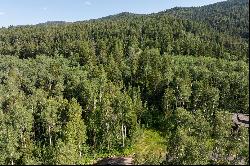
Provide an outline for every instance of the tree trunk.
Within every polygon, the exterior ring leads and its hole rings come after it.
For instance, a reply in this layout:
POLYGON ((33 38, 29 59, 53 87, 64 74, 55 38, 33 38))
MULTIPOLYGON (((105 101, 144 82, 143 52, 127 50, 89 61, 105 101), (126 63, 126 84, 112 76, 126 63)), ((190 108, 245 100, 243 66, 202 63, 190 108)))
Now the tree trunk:
POLYGON ((94 97, 94 112, 96 108, 96 99, 94 97))
POLYGON ((51 128, 49 125, 49 143, 51 147, 52 143, 52 140, 50 132, 50 128, 51 128))
POLYGON ((23 139, 22 128, 20 134, 21 142, 22 147, 23 145, 23 139))
POLYGON ((123 142, 122 147, 124 147, 125 142, 124 131, 124 127, 122 122, 122 140, 123 142))
MULTIPOLYGON (((106 123, 106 132, 108 135, 109 138, 109 125, 110 124, 106 123)), ((108 139, 108 151, 110 148, 110 139, 108 139)), ((106 116, 107 116, 107 115, 106 114, 106 116)))
POLYGON ((102 98, 102 91, 100 87, 99 97, 99 101, 101 104, 102 98))
MULTIPOLYGON (((176 100, 175 105, 176 103, 176 107, 177 109, 179 97, 177 96, 176 95, 176 100)), ((176 88, 178 92, 179 95, 179 87, 177 86, 176 88)))
POLYGON ((26 141, 25 137, 23 138, 24 142, 24 148, 26 148, 26 145, 25 141, 26 141))
POLYGON ((12 156, 12 152, 11 154, 11 165, 14 165, 13 157, 12 156))
POLYGON ((94 149, 96 146, 96 134, 94 129, 93 143, 94 149))
POLYGON ((81 158, 82 154, 81 151, 81 147, 80 142, 78 146, 79 148, 79 155, 81 158))
POLYGON ((127 126, 124 126, 124 128, 125 132, 124 130, 125 134, 124 133, 126 139, 127 136, 126 127, 127 126))

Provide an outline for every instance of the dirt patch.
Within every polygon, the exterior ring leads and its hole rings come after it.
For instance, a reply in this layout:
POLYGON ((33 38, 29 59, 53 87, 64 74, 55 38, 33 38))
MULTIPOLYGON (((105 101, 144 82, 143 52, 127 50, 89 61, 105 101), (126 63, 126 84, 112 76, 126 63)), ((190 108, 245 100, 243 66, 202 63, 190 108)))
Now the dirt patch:
POLYGON ((234 123, 234 124, 239 125, 246 127, 249 127, 249 116, 250 115, 246 114, 235 113, 234 115, 233 113, 232 119, 234 123))
POLYGON ((96 163, 93 165, 133 165, 133 159, 130 157, 112 157, 110 158, 105 158, 101 160, 100 160, 96 163))

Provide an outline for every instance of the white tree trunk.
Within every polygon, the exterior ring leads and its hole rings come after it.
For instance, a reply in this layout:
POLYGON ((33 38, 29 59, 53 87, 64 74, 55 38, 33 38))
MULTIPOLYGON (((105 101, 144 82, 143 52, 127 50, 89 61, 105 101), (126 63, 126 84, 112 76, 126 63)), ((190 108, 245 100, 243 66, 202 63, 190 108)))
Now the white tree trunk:
POLYGON ((11 165, 14 165, 14 162, 12 156, 12 152, 11 154, 11 165))
POLYGON ((24 142, 24 148, 26 148, 26 145, 25 141, 26 141, 25 137, 23 138, 24 142))
POLYGON ((21 142, 22 147, 23 145, 23 139, 22 128, 20 134, 21 142))
POLYGON ((127 136, 126 127, 127 126, 124 126, 124 128, 125 132, 124 130, 125 134, 124 133, 126 139, 127 136))
POLYGON ((96 108, 96 99, 94 97, 94 111, 96 108))
POLYGON ((51 147, 52 143, 52 140, 50 132, 50 128, 51 128, 49 125, 49 142, 51 147))
MULTIPOLYGON (((109 125, 110 124, 106 123, 106 133, 109 133, 109 125)), ((108 138, 108 151, 110 148, 110 140, 108 138)), ((106 116, 107 116, 107 115, 106 114, 106 116)), ((109 135, 108 136, 109 138, 109 135)))
POLYGON ((82 154, 81 151, 81 147, 80 142, 78 148, 79 146, 79 155, 81 158, 82 154))
POLYGON ((124 148, 125 141, 124 130, 124 126, 122 122, 122 139, 123 143, 122 145, 124 148))

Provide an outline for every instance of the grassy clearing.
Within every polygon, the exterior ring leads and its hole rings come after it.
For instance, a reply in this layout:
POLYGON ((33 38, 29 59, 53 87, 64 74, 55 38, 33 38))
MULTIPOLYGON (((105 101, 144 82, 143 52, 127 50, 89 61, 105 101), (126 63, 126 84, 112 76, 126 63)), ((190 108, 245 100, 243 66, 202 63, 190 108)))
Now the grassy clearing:
POLYGON ((166 145, 166 139, 160 135, 160 133, 153 130, 141 129, 136 133, 136 138, 132 145, 128 147, 121 152, 115 151, 109 152, 111 153, 98 153, 88 160, 88 164, 93 164, 95 163, 102 158, 115 157, 123 157, 132 157, 133 159, 133 163, 136 165, 146 164, 147 165, 158 165, 164 162, 165 160, 167 146, 166 145))
POLYGON ((140 136, 138 136, 135 143, 133 147, 134 157, 133 155, 134 163, 135 164, 148 164, 146 165, 155 164, 161 164, 165 159, 167 146, 166 145, 166 139, 161 136, 158 132, 151 130, 144 130, 140 132, 140 136))

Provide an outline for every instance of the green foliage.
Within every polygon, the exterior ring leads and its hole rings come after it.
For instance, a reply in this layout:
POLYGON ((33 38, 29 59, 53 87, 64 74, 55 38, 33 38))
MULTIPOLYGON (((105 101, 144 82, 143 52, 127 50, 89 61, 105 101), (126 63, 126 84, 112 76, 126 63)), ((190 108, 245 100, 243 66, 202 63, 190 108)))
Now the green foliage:
POLYGON ((239 132, 232 131, 232 125, 230 120, 231 116, 227 111, 223 112, 216 112, 216 116, 211 116, 215 118, 213 122, 210 121, 205 118, 204 113, 199 110, 194 113, 191 113, 186 110, 182 108, 178 108, 175 114, 171 119, 175 130, 169 130, 170 136, 168 139, 169 144, 167 157, 166 164, 198 164, 202 165, 207 164, 240 164, 249 162, 247 158, 249 154, 246 149, 249 147, 248 138, 249 133, 246 128, 240 128, 239 132))
MULTIPOLYGON (((248 40, 249 38, 249 22, 248 24, 249 18, 249 1, 247 0, 230 0, 222 2, 221 2, 210 5, 199 7, 181 8, 177 8, 177 7, 170 10, 165 10, 167 11, 163 12, 181 18, 189 19, 202 22, 207 24, 208 25, 221 32, 225 32, 231 35, 236 36, 240 36, 248 40)), ((191 29, 190 24, 187 28, 191 29)))
POLYGON ((142 130, 141 129, 140 134, 136 140, 135 145, 133 148, 134 157, 133 158, 134 164, 139 165, 159 165, 163 163, 165 159, 166 151, 167 147, 166 146, 166 142, 164 138, 158 133, 156 131, 150 130, 142 130))
POLYGON ((147 15, 137 15, 125 13, 115 16, 96 20, 66 24, 48 24, 33 26, 0 28, 0 164, 18 164, 22 165, 33 164, 92 164, 95 159, 117 155, 128 155, 135 154, 134 158, 135 164, 240 164, 249 163, 249 133, 247 129, 241 127, 237 133, 232 130, 231 112, 249 114, 249 71, 247 34, 248 20, 244 16, 249 10, 245 8, 248 3, 244 0, 237 1, 231 0, 224 2, 197 8, 175 8, 162 13, 147 15))
POLYGON ((204 165, 205 164, 209 164, 209 159, 211 155, 212 144, 211 143, 212 140, 208 138, 212 129, 210 125, 200 110, 197 111, 193 114, 182 108, 178 108, 172 120, 175 125, 176 129, 171 132, 169 143, 169 151, 167 155, 167 163, 174 164, 182 164, 186 165, 195 164, 195 165, 200 164, 204 165))

